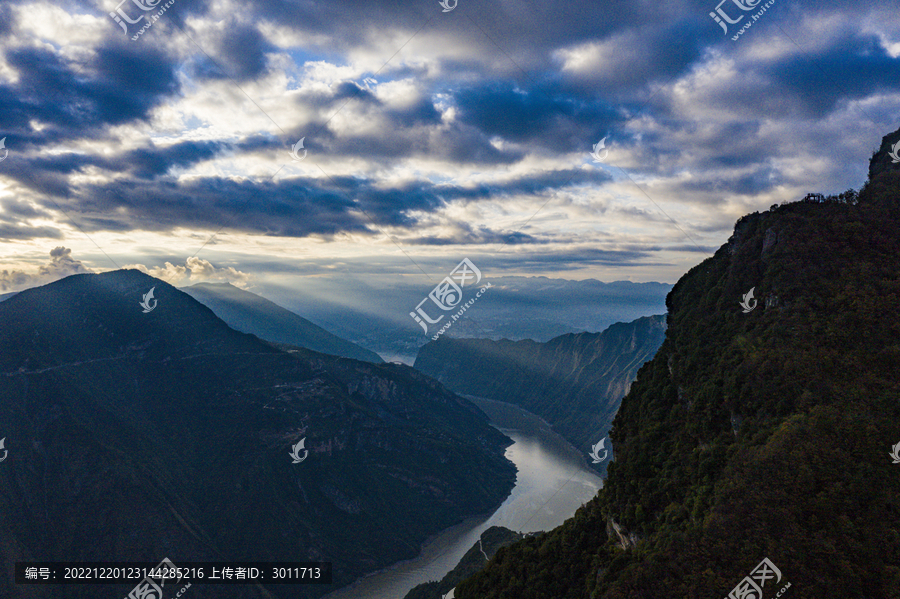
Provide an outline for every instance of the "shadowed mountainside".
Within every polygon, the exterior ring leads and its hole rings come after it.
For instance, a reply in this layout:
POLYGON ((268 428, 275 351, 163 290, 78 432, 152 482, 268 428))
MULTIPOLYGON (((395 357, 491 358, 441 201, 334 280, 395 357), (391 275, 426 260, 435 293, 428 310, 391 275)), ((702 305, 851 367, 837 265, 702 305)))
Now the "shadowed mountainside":
MULTIPOLYGON (((409 367, 339 358, 306 350, 281 351, 251 335, 232 330, 209 309, 170 285, 133 270, 71 277, 19 293, 0 304, 0 421, 8 457, 0 466, 0 560, 131 561, 279 561, 319 560, 334 563, 334 586, 191 586, 191 597, 267 597, 314 598, 394 562, 414 557, 425 538, 474 514, 490 512, 508 495, 516 475, 503 453, 510 440, 490 426, 480 410, 409 367), (158 302, 153 312, 143 313, 137 302, 154 285, 158 302), (291 463, 290 448, 304 438, 309 454, 300 464, 291 463)), ((134 585, 18 587, 16 597, 92 599, 99 596, 125 596, 134 585)), ((0 587, 13 588, 10 568, 0 578, 0 587)))
POLYGON ((267 341, 304 348, 323 353, 376 363, 383 363, 382 359, 375 353, 330 333, 306 319, 262 297, 229 284, 200 283, 180 289, 212 310, 215 314, 235 330, 253 334, 267 341))
POLYGON ((587 452, 607 434, 620 403, 641 366, 655 354, 665 335, 665 315, 641 318, 629 323, 617 323, 600 333, 564 334, 547 342, 441 338, 421 348, 415 363, 416 369, 435 378, 456 392, 512 403, 540 416, 579 450, 587 452))
POLYGON ((899 130, 886 137, 871 163, 873 177, 860 192, 831 197, 817 195, 740 218, 728 243, 681 278, 667 298, 669 331, 659 353, 643 367, 615 418, 611 435, 617 454, 601 492, 564 525, 536 539, 527 539, 500 551, 484 570, 456 586, 457 599, 655 599, 665 597, 726 597, 766 557, 782 572, 762 586, 763 597, 773 597, 788 584, 787 597, 880 599, 900 597, 900 470, 888 453, 900 439, 900 329, 900 165, 887 159, 887 150, 900 136, 899 130), (748 314, 738 302, 753 287, 759 302, 748 314))

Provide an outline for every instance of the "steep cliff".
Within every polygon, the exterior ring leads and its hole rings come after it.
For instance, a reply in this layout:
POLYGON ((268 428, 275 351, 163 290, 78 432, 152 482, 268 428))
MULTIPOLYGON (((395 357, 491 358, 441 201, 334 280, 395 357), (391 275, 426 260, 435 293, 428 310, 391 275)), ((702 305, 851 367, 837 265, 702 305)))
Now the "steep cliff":
POLYGON ((643 367, 614 420, 611 436, 617 452, 603 490, 559 529, 501 550, 482 572, 456 586, 458 599, 587 599, 726 597, 766 557, 780 572, 763 581, 762 595, 771 598, 788 586, 786 597, 897 598, 900 592, 900 468, 888 453, 900 440, 900 324, 900 164, 886 158, 889 141, 900 139, 900 131, 887 136, 872 161, 873 177, 860 192, 831 197, 818 195, 740 218, 728 243, 681 278, 667 298, 669 328, 659 353, 643 367))

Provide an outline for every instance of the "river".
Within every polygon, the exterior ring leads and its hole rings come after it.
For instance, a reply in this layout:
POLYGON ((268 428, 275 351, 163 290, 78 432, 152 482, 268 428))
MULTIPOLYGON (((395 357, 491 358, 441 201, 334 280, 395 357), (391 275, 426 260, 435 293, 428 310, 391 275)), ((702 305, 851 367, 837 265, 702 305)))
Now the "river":
POLYGON ((498 525, 520 532, 546 531, 560 525, 593 496, 602 485, 602 480, 586 463, 584 457, 538 417, 510 404, 472 397, 468 397, 490 417, 491 423, 515 442, 506 451, 506 457, 516 465, 518 472, 515 486, 503 504, 492 515, 472 518, 439 533, 425 543, 419 556, 364 578, 353 585, 327 595, 324 599, 402 599, 409 590, 420 583, 439 580, 455 567, 464 554, 475 544, 488 527, 498 525))

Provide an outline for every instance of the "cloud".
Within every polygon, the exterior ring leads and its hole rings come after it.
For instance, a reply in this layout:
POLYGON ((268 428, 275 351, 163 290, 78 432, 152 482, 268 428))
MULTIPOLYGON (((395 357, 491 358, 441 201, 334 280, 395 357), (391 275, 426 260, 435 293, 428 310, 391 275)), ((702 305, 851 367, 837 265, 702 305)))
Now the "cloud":
POLYGON ((523 89, 512 81, 480 83, 460 90, 453 96, 460 112, 459 120, 477 128, 487 137, 498 136, 510 141, 536 144, 557 151, 570 151, 583 148, 585 139, 591 139, 621 122, 621 116, 602 100, 584 98, 561 89, 556 85, 533 86, 523 89))
POLYGON ((6 270, 0 271, 0 291, 6 292, 17 291, 50 283, 74 274, 92 273, 93 271, 71 256, 71 249, 59 246, 50 251, 50 262, 39 267, 36 271, 30 272, 19 270, 10 271, 6 270))
MULTIPOLYGON (((718 0, 651 3, 617 0, 546 3, 463 2, 451 15, 441 14, 438 2, 374 4, 360 0, 247 0, 179 0, 139 42, 129 41, 101 2, 6 0, 0 4, 0 137, 8 135, 9 159, 0 166, 0 242, 61 243, 73 226, 100 239, 138 231, 153 239, 142 247, 162 247, 167 239, 206 239, 219 229, 239 253, 250 245, 303 242, 328 262, 359 253, 360 244, 372 244, 371 269, 380 252, 396 250, 382 232, 416 257, 436 254, 442 246, 469 245, 487 252, 515 248, 509 263, 548 267, 527 252, 546 254, 556 269, 674 261, 672 238, 684 238, 664 211, 705 248, 724 241, 732 222, 745 212, 802 197, 808 191, 840 191, 863 182, 868 157, 885 131, 895 129, 900 100, 900 17, 887 5, 822 0, 802 9, 778 3, 736 43, 708 16, 718 0), (586 153, 606 136, 610 164, 593 165, 586 153), (302 164, 289 161, 288 149, 303 136, 310 155, 302 164), (627 241, 648 254, 617 253, 627 241), (573 251, 574 244, 608 253, 573 251)), ((249 262, 232 263, 233 272, 196 261, 150 268, 171 281, 243 276, 249 262)), ((167 256, 130 255, 121 261, 160 264, 167 256)), ((13 271, 13 279, 41 275, 13 271)))
POLYGON ((180 286, 202 282, 227 282, 239 287, 246 289, 250 287, 251 276, 232 267, 217 268, 209 261, 195 257, 188 257, 184 265, 175 265, 166 261, 163 267, 148 267, 142 264, 135 264, 124 266, 123 268, 132 268, 176 286, 180 286))
POLYGON ((214 54, 217 58, 214 63, 208 58, 196 67, 196 75, 200 78, 220 79, 225 78, 233 78, 239 82, 257 78, 266 71, 266 53, 276 50, 255 27, 232 20, 220 24, 221 29, 214 35, 215 47, 214 54))
POLYGON ((64 55, 45 48, 19 46, 6 49, 4 57, 7 65, 16 75, 16 82, 0 83, 0 97, 4 98, 4 108, 0 113, 0 130, 14 131, 24 143, 53 147, 66 139, 101 138, 106 128, 148 118, 152 109, 178 89, 173 66, 164 54, 144 44, 143 48, 108 46, 100 47, 86 65, 80 65, 64 55))

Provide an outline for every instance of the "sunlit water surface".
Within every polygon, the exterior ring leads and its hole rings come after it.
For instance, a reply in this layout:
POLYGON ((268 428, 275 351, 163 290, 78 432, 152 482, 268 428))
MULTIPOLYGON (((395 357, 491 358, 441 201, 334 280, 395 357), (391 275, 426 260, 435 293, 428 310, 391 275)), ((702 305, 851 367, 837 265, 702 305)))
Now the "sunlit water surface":
POLYGON ((506 456, 518 469, 516 485, 504 503, 489 517, 472 518, 441 532, 426 543, 418 557, 369 576, 348 587, 327 595, 326 599, 402 599, 411 588, 424 582, 439 580, 455 567, 464 554, 478 541, 482 532, 491 526, 499 525, 520 532, 546 531, 560 525, 582 505, 593 497, 602 485, 602 479, 586 465, 584 457, 536 416, 509 404, 468 397, 487 413, 493 424, 515 442, 506 451, 506 456))

